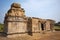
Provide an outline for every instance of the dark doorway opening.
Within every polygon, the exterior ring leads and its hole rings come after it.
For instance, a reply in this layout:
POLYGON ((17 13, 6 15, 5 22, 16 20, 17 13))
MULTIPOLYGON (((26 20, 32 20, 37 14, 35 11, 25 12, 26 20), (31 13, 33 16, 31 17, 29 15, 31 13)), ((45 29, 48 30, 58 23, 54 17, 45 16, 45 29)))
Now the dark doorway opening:
POLYGON ((44 24, 41 23, 41 29, 44 30, 44 24))

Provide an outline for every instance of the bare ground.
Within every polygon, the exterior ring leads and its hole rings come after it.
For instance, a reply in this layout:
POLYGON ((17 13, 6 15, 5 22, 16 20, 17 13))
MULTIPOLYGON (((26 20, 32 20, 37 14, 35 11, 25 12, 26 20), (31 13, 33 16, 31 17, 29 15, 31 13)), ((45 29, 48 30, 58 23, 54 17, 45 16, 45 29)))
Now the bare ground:
POLYGON ((41 40, 60 40, 60 31, 57 31, 53 33, 49 36, 45 36, 40 39, 41 40))
POLYGON ((30 36, 26 37, 28 36, 22 37, 15 38, 11 38, 1 37, 0 35, 0 40, 60 40, 60 31, 56 31, 56 32, 46 34, 42 34, 42 36, 40 36, 40 38, 39 36, 35 37, 37 36, 33 37, 30 36), (39 38, 38 38, 36 37, 39 37, 39 38))

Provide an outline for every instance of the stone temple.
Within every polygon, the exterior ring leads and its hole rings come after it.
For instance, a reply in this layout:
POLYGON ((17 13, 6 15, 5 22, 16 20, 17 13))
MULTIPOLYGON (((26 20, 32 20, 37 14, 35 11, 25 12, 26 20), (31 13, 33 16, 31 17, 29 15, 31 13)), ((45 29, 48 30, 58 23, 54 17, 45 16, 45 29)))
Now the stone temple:
POLYGON ((54 29, 54 25, 55 21, 50 19, 44 19, 33 17, 28 17, 25 15, 25 11, 22 7, 21 9, 21 5, 17 3, 12 3, 11 7, 8 11, 5 16, 4 23, 4 33, 7 37, 11 37, 15 36, 13 37, 18 36, 31 35, 32 37, 35 33, 39 33, 40 34, 42 32, 46 32, 51 31, 52 33, 54 29))

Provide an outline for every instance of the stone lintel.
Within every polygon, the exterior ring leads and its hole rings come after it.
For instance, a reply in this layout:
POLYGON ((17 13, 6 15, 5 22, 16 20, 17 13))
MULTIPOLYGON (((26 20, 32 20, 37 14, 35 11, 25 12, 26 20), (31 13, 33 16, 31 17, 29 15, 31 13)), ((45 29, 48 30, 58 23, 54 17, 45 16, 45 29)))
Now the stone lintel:
POLYGON ((31 18, 34 19, 38 19, 40 18, 34 17, 31 18))
POLYGON ((51 21, 56 22, 54 20, 50 19, 46 19, 47 21, 51 21))

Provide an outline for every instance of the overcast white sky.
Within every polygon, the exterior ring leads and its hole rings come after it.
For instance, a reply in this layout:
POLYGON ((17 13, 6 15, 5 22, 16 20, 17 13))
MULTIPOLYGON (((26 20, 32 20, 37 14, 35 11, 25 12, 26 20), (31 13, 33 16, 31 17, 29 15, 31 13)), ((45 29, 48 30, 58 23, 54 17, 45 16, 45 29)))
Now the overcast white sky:
POLYGON ((2 23, 4 19, 5 13, 7 13, 7 12, 10 8, 10 7, 13 2, 20 3, 21 5, 25 10, 25 15, 32 17, 37 17, 47 19, 52 19, 58 21, 60 21, 60 0, 0 0, 0 22, 2 23))

